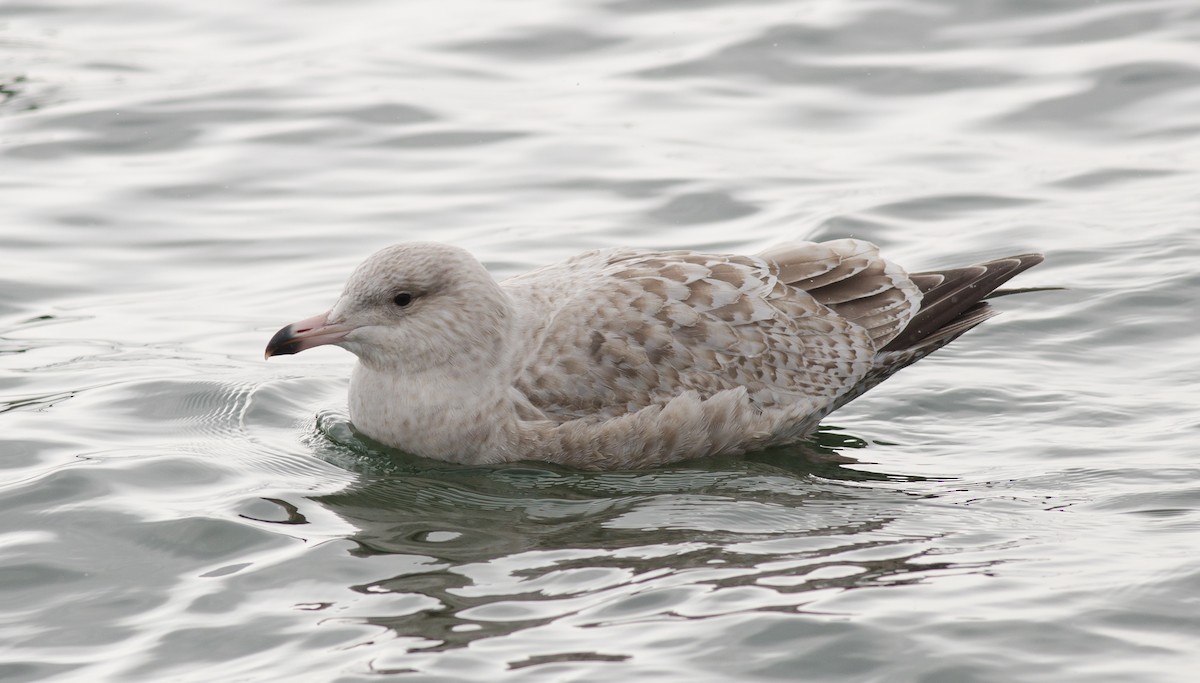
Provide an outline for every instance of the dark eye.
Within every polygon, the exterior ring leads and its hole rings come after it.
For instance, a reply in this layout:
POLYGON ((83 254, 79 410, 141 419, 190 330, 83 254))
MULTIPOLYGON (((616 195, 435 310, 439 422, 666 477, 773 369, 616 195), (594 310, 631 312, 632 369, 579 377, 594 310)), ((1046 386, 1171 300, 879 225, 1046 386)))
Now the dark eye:
POLYGON ((408 292, 401 292, 394 297, 393 301, 397 306, 404 307, 408 306, 413 300, 413 295, 408 292))

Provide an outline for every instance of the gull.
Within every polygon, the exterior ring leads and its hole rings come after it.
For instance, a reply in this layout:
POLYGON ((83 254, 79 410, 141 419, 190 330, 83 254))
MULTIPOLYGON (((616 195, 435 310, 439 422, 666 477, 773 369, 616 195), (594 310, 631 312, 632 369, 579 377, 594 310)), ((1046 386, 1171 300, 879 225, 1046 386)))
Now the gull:
POLYGON ((357 430, 376 441, 418 456, 469 464, 540 460, 593 471, 646 468, 704 456, 734 455, 805 440, 829 413, 997 313, 985 299, 1010 278, 1044 260, 1040 254, 1024 254, 953 269, 908 274, 867 241, 788 242, 752 256, 620 248, 591 251, 498 283, 478 260, 461 248, 435 243, 402 243, 374 253, 354 271, 331 310, 281 328, 267 344, 265 357, 292 354, 321 345, 338 345, 358 357, 349 388, 349 417, 357 430))

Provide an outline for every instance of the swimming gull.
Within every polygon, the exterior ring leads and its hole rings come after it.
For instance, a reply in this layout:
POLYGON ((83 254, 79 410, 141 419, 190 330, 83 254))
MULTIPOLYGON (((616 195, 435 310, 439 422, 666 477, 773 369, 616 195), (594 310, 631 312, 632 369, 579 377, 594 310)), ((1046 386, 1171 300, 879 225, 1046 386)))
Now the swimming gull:
POLYGON ((477 464, 539 459, 585 469, 625 469, 649 467, 696 457, 735 454, 804 440, 827 414, 996 314, 984 299, 1013 276, 1043 260, 1040 254, 1025 254, 955 269, 908 274, 864 240, 785 243, 752 256, 629 249, 597 250, 497 283, 479 261, 462 249, 436 243, 407 243, 384 248, 356 268, 332 310, 282 328, 269 342, 265 356, 292 354, 320 345, 338 345, 359 357, 349 389, 350 418, 359 431, 384 444, 424 457, 477 464))

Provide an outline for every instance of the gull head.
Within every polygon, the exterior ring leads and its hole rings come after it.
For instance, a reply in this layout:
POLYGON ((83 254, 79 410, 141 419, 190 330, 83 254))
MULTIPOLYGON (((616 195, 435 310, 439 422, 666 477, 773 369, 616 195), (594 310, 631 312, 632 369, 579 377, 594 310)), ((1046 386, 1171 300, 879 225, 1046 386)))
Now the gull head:
POLYGON ((352 274, 331 310, 281 328, 268 343, 264 356, 288 355, 321 345, 337 345, 355 354, 362 363, 378 371, 417 372, 450 363, 460 364, 475 356, 493 356, 502 347, 511 310, 506 295, 480 262, 463 249, 435 243, 405 243, 388 247, 370 256, 352 274))

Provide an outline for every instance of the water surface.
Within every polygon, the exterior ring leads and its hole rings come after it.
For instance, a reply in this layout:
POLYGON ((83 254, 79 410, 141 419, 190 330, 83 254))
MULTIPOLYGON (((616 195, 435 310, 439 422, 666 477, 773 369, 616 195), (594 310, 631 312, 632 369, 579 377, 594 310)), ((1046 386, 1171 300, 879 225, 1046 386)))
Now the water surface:
POLYGON ((1189 0, 1010 2, 903 0, 873 3, 737 1, 445 2, 76 3, 42 0, 0 6, 0 679, 7 681, 416 680, 1186 681, 1200 660, 1200 471, 1196 301, 1200 293, 1200 9, 1189 0), (355 435, 344 412, 350 355, 329 348, 264 363, 261 348, 279 326, 328 308, 355 263, 396 240, 433 239, 468 247, 500 278, 595 247, 625 245, 752 252, 786 239, 872 239, 899 262, 921 270, 1033 250, 1048 256, 1021 284, 1068 288, 999 300, 1004 314, 835 414, 811 445, 635 473, 581 473, 532 462, 484 469, 445 465, 384 450, 355 435))

